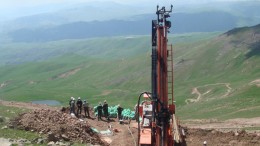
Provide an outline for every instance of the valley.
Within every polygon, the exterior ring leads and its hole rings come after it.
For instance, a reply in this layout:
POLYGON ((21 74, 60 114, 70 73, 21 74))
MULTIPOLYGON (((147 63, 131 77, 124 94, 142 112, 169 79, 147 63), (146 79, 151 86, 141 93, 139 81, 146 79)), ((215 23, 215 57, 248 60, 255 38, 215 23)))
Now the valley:
POLYGON ((110 145, 131 146, 146 144, 147 140, 154 145, 172 145, 178 143, 189 146, 208 145, 216 146, 220 145, 229 146, 260 146, 260 24, 259 1, 241 1, 213 0, 201 1, 187 0, 174 2, 174 6, 165 7, 157 6, 157 12, 155 3, 147 0, 129 1, 106 0, 102 1, 86 1, 76 0, 72 2, 58 1, 41 1, 29 2, 13 0, 9 2, 0 2, 0 7, 3 13, 0 18, 0 145, 7 146, 19 145, 24 146, 38 145, 43 146, 55 146, 59 145, 68 146, 106 146, 110 145), (90 117, 76 111, 80 109, 75 102, 80 100, 90 109, 90 117), (107 115, 104 108, 105 103, 109 103, 107 115), (138 123, 137 115, 142 123, 138 123), (151 19, 153 24, 151 34, 151 19), (123 116, 119 115, 122 109, 123 116))

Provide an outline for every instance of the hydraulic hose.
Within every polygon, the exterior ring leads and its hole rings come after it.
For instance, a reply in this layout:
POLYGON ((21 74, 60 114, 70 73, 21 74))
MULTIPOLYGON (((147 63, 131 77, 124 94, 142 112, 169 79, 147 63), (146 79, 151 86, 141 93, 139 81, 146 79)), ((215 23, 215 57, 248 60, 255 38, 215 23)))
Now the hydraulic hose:
POLYGON ((137 119, 138 123, 138 142, 137 140, 139 146, 140 140, 140 119, 139 121, 140 112, 139 111, 140 99, 142 95, 147 94, 150 99, 151 99, 150 94, 152 93, 148 92, 142 92, 139 96, 137 105, 138 105, 137 115, 138 121, 137 119))

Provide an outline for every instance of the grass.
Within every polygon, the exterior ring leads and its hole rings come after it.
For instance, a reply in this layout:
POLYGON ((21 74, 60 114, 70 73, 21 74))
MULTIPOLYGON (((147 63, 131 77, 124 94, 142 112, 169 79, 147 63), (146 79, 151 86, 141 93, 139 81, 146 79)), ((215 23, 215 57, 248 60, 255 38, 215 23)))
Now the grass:
POLYGON ((11 107, 0 105, 0 112, 1 110, 0 116, 5 118, 4 122, 1 122, 0 125, 1 129, 0 130, 0 137, 6 138, 17 139, 25 139, 32 140, 36 138, 41 137, 39 134, 33 132, 21 130, 15 129, 5 128, 1 128, 8 124, 9 120, 17 116, 18 114, 23 113, 28 111, 29 110, 13 107, 11 107))
MULTIPOLYGON (((151 48, 150 43, 150 36, 138 36, 131 38, 121 37, 75 40, 71 40, 33 44, 20 43, 14 44, 8 44, 0 46, 0 51, 2 50, 6 53, 0 60, 5 63, 0 68, 0 83, 8 84, 0 89, 0 98, 5 100, 24 101, 29 102, 35 100, 56 100, 67 106, 71 96, 80 97, 87 100, 94 106, 106 99, 110 106, 120 104, 124 107, 132 109, 137 102, 138 95, 144 91, 150 91, 151 85, 150 81, 151 69, 150 52, 151 48), (62 78, 58 76, 62 74, 66 74, 76 69, 80 69, 75 73, 62 78), (34 55, 29 55, 32 51, 34 55), (17 58, 14 60, 9 58, 17 58)), ((247 31, 242 31, 239 37, 235 35, 225 36, 219 36, 220 32, 210 33, 201 33, 185 34, 169 37, 169 42, 173 43, 174 51, 174 72, 175 82, 174 93, 177 106, 177 112, 181 118, 185 119, 202 118, 215 118, 224 119, 240 117, 252 117, 257 116, 259 102, 257 98, 260 95, 258 87, 248 85, 252 80, 258 79, 260 75, 259 65, 260 60, 259 56, 253 56, 247 59, 245 55, 248 49, 246 44, 238 46, 234 43, 246 36, 247 31), (186 104, 184 100, 198 97, 191 94, 193 87, 197 87, 201 94, 211 90, 208 94, 202 96, 202 101, 195 103, 186 104), (227 88, 224 84, 218 85, 204 86, 208 84, 215 84, 218 83, 230 83, 233 92, 225 98, 219 98, 227 93, 227 88), (247 109, 247 107, 256 107, 255 111, 247 109), (251 100, 256 102, 249 104, 243 104, 251 100), (234 112, 243 109, 242 114, 234 112)))

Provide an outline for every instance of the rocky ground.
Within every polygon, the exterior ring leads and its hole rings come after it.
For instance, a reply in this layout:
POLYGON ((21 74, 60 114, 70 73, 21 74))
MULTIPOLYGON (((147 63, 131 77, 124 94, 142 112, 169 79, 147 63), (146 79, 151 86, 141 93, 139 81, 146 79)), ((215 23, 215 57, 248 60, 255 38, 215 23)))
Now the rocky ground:
MULTIPOLYGON (((40 143, 45 142, 50 144, 48 145, 70 145, 75 142, 84 143, 87 145, 99 145, 104 146, 108 145, 115 146, 117 145, 122 146, 135 146, 137 139, 137 123, 133 120, 129 125, 129 121, 125 121, 122 125, 115 118, 108 121, 104 119, 99 122, 92 113, 91 117, 85 118, 82 116, 78 118, 71 116, 65 108, 50 107, 45 105, 39 105, 28 103, 14 103, 5 101, 1 101, 1 103, 5 102, 4 105, 32 109, 30 112, 24 113, 18 116, 14 119, 10 121, 9 127, 14 128, 37 132, 46 136, 47 137, 42 139, 40 138, 30 142, 33 143, 40 143)), ((215 146, 256 146, 260 145, 260 132, 256 130, 251 130, 250 132, 240 129, 247 127, 256 127, 260 125, 260 121, 258 118, 250 119, 230 120, 222 122, 202 120, 190 121, 186 121, 183 123, 186 135, 186 144, 189 146, 198 146, 202 145, 205 140, 208 145, 215 146)), ((24 140, 19 142, 15 141, 11 142, 12 143, 31 143, 25 140, 24 140)), ((7 143, 10 142, 5 139, 1 139, 7 143)))
POLYGON ((96 133, 91 129, 91 125, 86 121, 88 120, 79 119, 66 113, 60 111, 47 109, 41 109, 37 110, 34 110, 28 113, 21 114, 16 118, 10 121, 10 123, 9 127, 11 128, 15 128, 24 130, 29 131, 33 131, 37 132, 41 134, 46 134, 47 136, 47 140, 50 141, 56 142, 61 140, 64 141, 78 141, 82 143, 88 143, 102 145, 108 145, 107 143, 103 142, 100 138, 97 133, 96 133))

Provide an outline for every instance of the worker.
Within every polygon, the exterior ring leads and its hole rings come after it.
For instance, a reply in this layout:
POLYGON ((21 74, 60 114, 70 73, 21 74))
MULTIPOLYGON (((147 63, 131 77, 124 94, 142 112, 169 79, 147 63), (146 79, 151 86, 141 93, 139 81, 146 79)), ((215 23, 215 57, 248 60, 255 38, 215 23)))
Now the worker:
POLYGON ((108 115, 109 117, 108 112, 108 105, 106 101, 107 100, 104 100, 103 109, 104 115, 107 120, 109 120, 109 118, 108 115))
POLYGON ((101 120, 102 112, 102 106, 101 101, 97 107, 98 115, 98 121, 101 120))
POLYGON ((86 117, 90 117, 89 110, 89 105, 87 101, 85 100, 83 101, 83 105, 85 116, 86 117))
POLYGON ((71 97, 69 103, 70 111, 70 115, 72 113, 71 108, 71 102, 73 101, 73 97, 71 97))
POLYGON ((73 97, 71 97, 70 104, 70 114, 75 114, 75 98, 73 97))
POLYGON ((77 104, 77 116, 81 115, 82 107, 82 102, 80 97, 78 97, 77 104))
POLYGON ((118 115, 118 119, 119 121, 122 120, 122 113, 123 109, 120 105, 119 103, 117 110, 118 115))
POLYGON ((136 121, 137 123, 138 121, 138 108, 137 103, 134 108, 135 112, 134 118, 136 121))

